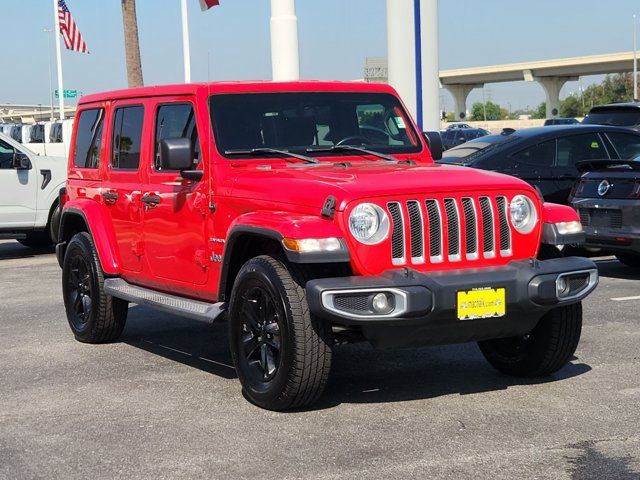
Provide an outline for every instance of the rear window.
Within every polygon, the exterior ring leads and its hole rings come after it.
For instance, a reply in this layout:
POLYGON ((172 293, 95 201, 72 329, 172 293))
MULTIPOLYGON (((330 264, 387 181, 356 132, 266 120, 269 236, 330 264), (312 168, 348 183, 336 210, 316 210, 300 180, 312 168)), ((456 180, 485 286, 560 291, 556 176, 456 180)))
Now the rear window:
POLYGON ((517 135, 502 135, 498 134, 485 136, 465 143, 444 152, 443 155, 442 163, 454 162, 456 163, 469 164, 483 157, 484 155, 517 139, 517 135))
POLYGON ((49 135, 49 142, 52 143, 62 143, 63 140, 62 135, 62 124, 60 123, 53 123, 50 130, 49 135))
POLYGON ((74 165, 79 168, 98 168, 102 137, 104 113, 104 109, 88 109, 80 112, 77 122, 76 137, 76 142, 74 154, 74 165))
POLYGON ((608 136, 616 151, 621 159, 630 159, 638 157, 640 154, 640 136, 623 133, 607 133, 608 136))
POLYGON ((137 170, 139 166, 140 158, 141 140, 144 115, 144 108, 141 106, 134 106, 130 107, 123 107, 116 109, 115 113, 113 134, 111 167, 114 169, 137 170))
POLYGON ((584 124, 613 125, 614 126, 634 126, 640 124, 640 109, 630 108, 610 108, 608 109, 598 109, 590 112, 583 121, 584 124))

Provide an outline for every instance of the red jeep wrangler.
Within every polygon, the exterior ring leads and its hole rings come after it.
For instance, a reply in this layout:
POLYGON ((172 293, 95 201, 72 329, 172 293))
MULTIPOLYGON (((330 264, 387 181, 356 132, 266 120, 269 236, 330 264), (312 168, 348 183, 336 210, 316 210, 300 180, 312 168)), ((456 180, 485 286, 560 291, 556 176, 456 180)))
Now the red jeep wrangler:
POLYGON ((227 317, 231 353, 242 386, 249 400, 266 409, 283 410, 311 405, 321 395, 329 374, 333 345, 366 339, 376 347, 406 347, 476 341, 488 361, 501 372, 525 377, 554 373, 569 361, 579 342, 582 318, 581 302, 595 287, 598 280, 596 265, 584 258, 561 258, 555 245, 579 242, 583 232, 577 214, 569 207, 545 204, 530 185, 506 175, 433 163, 442 154, 436 135, 420 134, 394 90, 382 84, 299 82, 197 84, 141 88, 88 96, 80 101, 73 134, 57 255, 61 266, 64 301, 71 330, 80 342, 97 343, 115 341, 124 329, 129 301, 205 321, 227 317))

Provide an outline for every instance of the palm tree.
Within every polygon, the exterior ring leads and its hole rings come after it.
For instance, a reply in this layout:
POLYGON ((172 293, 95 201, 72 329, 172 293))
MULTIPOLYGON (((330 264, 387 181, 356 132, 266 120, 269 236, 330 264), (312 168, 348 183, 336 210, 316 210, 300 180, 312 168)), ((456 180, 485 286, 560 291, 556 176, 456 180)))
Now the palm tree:
POLYGON ((143 79, 140 52, 135 0, 121 0, 124 31, 125 49, 128 81, 129 87, 137 87, 144 85, 143 79))

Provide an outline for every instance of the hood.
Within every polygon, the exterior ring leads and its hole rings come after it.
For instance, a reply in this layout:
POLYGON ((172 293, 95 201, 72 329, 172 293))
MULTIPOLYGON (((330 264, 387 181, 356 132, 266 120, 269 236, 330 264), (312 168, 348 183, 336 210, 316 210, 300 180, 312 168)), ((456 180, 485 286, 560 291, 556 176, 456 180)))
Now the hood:
POLYGON ((474 192, 480 189, 484 191, 515 189, 532 192, 532 187, 522 180, 498 173, 458 166, 422 163, 413 165, 377 162, 353 164, 349 166, 341 166, 330 164, 313 165, 267 166, 243 166, 234 171, 235 181, 230 195, 236 197, 249 198, 279 203, 321 208, 326 198, 330 195, 336 196, 339 211, 343 210, 350 201, 381 196, 421 194, 449 192, 474 192))

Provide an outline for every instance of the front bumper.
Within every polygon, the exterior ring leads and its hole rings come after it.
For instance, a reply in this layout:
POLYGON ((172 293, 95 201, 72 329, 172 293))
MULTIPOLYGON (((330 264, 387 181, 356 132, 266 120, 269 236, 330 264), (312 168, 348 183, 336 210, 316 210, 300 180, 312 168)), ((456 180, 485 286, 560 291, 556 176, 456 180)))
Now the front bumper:
POLYGON ((306 284, 307 297, 312 313, 335 324, 359 326, 367 339, 377 347, 402 347, 456 343, 528 334, 545 313, 555 307, 579 302, 596 288, 598 280, 597 268, 593 262, 585 258, 569 257, 542 261, 535 260, 515 261, 506 266, 479 269, 424 273, 408 269, 390 271, 375 277, 349 277, 311 280, 306 284), (472 320, 459 320, 457 312, 458 291, 505 288, 506 315, 499 317, 480 318, 472 320), (385 292, 395 297, 395 311, 387 315, 377 315, 364 310, 366 301, 356 296, 370 297, 376 292, 385 292), (584 285, 566 298, 558 299, 556 291, 557 279, 572 274, 585 279, 584 285), (336 302, 337 296, 349 296, 354 298, 349 311, 343 309, 345 302, 336 302))

